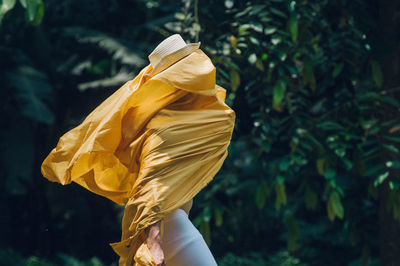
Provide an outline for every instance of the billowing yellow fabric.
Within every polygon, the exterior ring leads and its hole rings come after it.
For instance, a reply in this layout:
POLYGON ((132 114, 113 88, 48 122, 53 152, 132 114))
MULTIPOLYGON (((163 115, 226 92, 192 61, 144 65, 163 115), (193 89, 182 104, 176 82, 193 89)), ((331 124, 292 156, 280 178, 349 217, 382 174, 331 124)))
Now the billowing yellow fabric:
POLYGON ((151 63, 144 67, 134 79, 127 82, 93 111, 80 125, 63 135, 56 146, 45 159, 41 168, 43 176, 50 180, 64 185, 75 182, 89 190, 125 206, 122 224, 122 241, 110 244, 116 253, 120 256, 119 265, 134 265, 147 266, 156 265, 145 243, 144 229, 164 217, 190 200, 210 182, 221 167, 228 153, 227 149, 231 140, 235 119, 235 113, 225 102, 225 89, 215 84, 216 68, 201 49, 196 49, 188 55, 155 76, 148 75, 152 69, 151 63))

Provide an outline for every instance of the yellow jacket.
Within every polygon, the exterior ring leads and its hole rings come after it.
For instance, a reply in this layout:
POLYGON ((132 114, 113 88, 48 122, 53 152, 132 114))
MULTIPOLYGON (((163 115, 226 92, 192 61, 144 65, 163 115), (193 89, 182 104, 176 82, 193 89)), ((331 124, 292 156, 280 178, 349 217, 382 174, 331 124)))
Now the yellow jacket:
POLYGON ((120 242, 110 244, 116 253, 120 256, 119 265, 156 265, 145 243, 144 228, 158 221, 190 200, 210 182, 221 167, 226 157, 235 122, 235 112, 225 104, 226 90, 215 83, 216 70, 211 61, 201 49, 196 49, 187 56, 154 76, 149 75, 152 69, 152 64, 145 66, 134 79, 127 82, 93 111, 80 125, 64 134, 44 161, 41 168, 43 176, 50 180, 65 185, 74 181, 89 190, 125 206, 122 224, 122 236, 120 242))

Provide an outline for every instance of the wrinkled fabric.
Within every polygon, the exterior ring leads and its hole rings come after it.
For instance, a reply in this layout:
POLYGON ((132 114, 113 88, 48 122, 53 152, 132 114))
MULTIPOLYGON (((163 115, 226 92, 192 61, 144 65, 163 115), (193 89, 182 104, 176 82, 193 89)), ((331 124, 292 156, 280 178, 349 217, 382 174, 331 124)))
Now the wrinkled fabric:
POLYGON ((144 228, 160 220, 190 200, 210 182, 221 167, 227 155, 235 120, 235 113, 225 102, 226 90, 215 83, 216 68, 201 49, 197 49, 190 54, 156 75, 151 77, 152 64, 145 66, 134 79, 127 82, 93 111, 80 125, 64 134, 44 161, 41 168, 43 176, 50 180, 64 185, 76 182, 92 192, 108 198, 117 203, 125 206, 122 224, 122 241, 109 244, 120 257, 118 265, 156 265, 145 243, 144 228))

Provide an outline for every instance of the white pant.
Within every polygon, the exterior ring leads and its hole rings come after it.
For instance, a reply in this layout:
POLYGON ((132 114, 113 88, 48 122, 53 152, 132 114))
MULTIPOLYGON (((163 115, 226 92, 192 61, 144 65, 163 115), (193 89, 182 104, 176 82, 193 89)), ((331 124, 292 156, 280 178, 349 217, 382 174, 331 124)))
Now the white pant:
POLYGON ((162 240, 162 246, 167 266, 215 266, 217 264, 203 237, 197 229, 191 222, 186 212, 182 209, 178 209, 164 218, 164 224, 162 240))

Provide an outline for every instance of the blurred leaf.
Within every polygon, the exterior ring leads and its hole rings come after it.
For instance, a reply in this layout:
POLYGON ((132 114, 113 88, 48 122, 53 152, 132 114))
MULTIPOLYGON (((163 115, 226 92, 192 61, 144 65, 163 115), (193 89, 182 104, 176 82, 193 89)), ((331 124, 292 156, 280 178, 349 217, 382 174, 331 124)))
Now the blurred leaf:
POLYGON ((306 188, 304 199, 305 197, 305 204, 307 209, 311 210, 315 210, 317 205, 318 199, 318 197, 316 193, 308 186, 306 188))
POLYGON ((344 65, 344 63, 342 62, 338 64, 337 64, 334 69, 332 73, 332 77, 335 78, 342 72, 344 65))
POLYGON ((290 215, 287 222, 288 226, 288 231, 287 246, 289 251, 294 251, 297 249, 297 245, 296 242, 300 236, 300 229, 293 215, 290 215))
POLYGON ((388 144, 384 143, 381 145, 388 150, 393 152, 395 153, 399 153, 399 149, 392 144, 388 144))
POLYGON ((276 83, 273 90, 273 108, 278 111, 281 111, 281 107, 280 107, 283 97, 284 99, 284 95, 286 88, 286 84, 284 80, 279 79, 276 83))
POLYGON ((16 1, 17 0, 2 0, 1 4, 0 5, 0 25, 1 23, 3 18, 5 14, 14 8, 16 1))
POLYGON ((320 128, 326 130, 343 130, 343 128, 339 123, 332 121, 324 121, 315 125, 317 126, 315 127, 320 128))
POLYGON ((280 209, 281 205, 286 205, 287 201, 285 189, 285 184, 283 183, 276 182, 275 185, 276 200, 275 203, 275 208, 278 212, 280 209))
POLYGON ((323 158, 318 158, 316 162, 318 172, 322 177, 324 174, 324 167, 325 159, 323 158))
POLYGON ((44 5, 43 0, 38 0, 38 6, 39 4, 37 11, 33 20, 32 21, 32 25, 36 26, 40 25, 44 16, 44 5))
POLYGON ((287 15, 283 12, 278 9, 270 7, 270 9, 268 10, 272 11, 270 12, 276 15, 285 19, 287 19, 287 15))
POLYGON ((328 168, 324 173, 324 177, 327 179, 331 179, 335 177, 336 172, 335 169, 331 168, 328 168))
POLYGON ((236 47, 238 41, 236 37, 233 35, 231 35, 230 40, 231 47, 234 47, 232 48, 236 47))
POLYGON ((119 60, 121 63, 137 67, 142 67, 147 63, 144 59, 136 53, 131 50, 123 41, 116 38, 111 37, 106 33, 87 29, 79 27, 68 27, 64 29, 65 36, 66 36, 75 38, 78 42, 83 43, 95 44, 109 53, 112 54, 112 58, 115 60, 119 60))
POLYGON ((33 22, 35 18, 36 17, 39 10, 40 2, 42 1, 38 0, 26 0, 26 6, 24 6, 26 9, 26 18, 28 22, 33 22))
POLYGON ((340 196, 336 191, 332 191, 330 195, 329 200, 330 203, 333 211, 334 211, 335 215, 341 219, 343 219, 344 214, 344 210, 343 206, 341 202, 340 196))
POLYGON ((223 218, 222 213, 219 209, 215 209, 215 225, 218 227, 222 226, 223 222, 223 218))
POLYGON ((389 171, 386 171, 386 172, 380 175, 376 178, 374 182, 374 186, 377 187, 384 182, 389 175, 389 171))
POLYGON ((205 221, 203 220, 200 225, 200 232, 204 238, 204 239, 208 246, 210 246, 211 242, 211 240, 210 225, 208 221, 205 221))
POLYGON ((309 85, 312 90, 315 91, 316 87, 316 82, 314 74, 313 65, 311 60, 310 59, 306 59, 304 63, 303 77, 304 79, 304 85, 309 85))
POLYGON ((298 33, 298 27, 297 14, 293 12, 291 15, 289 20, 288 21, 288 25, 289 31, 291 34, 291 36, 293 43, 297 43, 298 33))
POLYGON ((370 62, 372 70, 372 77, 375 83, 378 87, 378 88, 382 88, 383 84, 383 73, 380 65, 379 62, 375 61, 376 60, 371 60, 370 62))
POLYGON ((21 112, 27 117, 41 123, 52 124, 55 118, 53 113, 47 106, 46 101, 52 98, 53 89, 45 74, 34 69, 34 68, 27 66, 21 66, 14 70, 6 73, 9 84, 17 90, 16 96, 21 108, 21 112))
POLYGON ((240 85, 240 77, 239 72, 233 69, 231 69, 229 73, 230 78, 230 82, 231 90, 235 92, 240 85))
POLYGON ((257 185, 255 196, 255 201, 258 208, 261 209, 264 207, 266 199, 269 194, 269 192, 267 184, 263 179, 258 186, 257 185))
POLYGON ((265 35, 269 35, 275 33, 277 29, 276 27, 268 26, 264 28, 264 33, 265 35))

